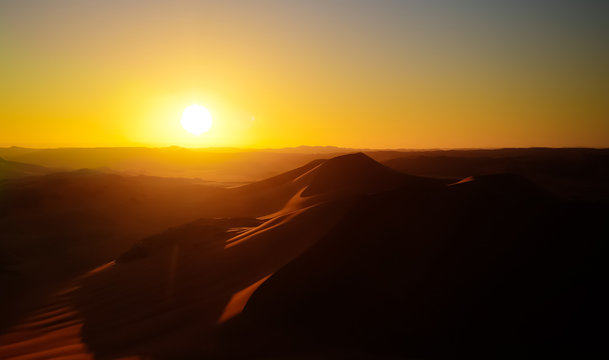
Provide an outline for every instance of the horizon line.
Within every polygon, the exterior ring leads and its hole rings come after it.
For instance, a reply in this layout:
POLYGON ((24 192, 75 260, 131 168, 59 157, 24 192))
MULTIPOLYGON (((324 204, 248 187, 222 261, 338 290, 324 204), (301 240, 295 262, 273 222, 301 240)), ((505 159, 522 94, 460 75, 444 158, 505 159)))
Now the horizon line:
POLYGON ((331 149, 351 151, 449 151, 453 150, 457 151, 470 150, 495 150, 518 149, 598 149, 600 150, 609 149, 609 147, 583 146, 511 146, 489 147, 454 147, 402 148, 398 147, 394 148, 351 147, 330 145, 303 145, 279 147, 236 147, 228 146, 222 147, 218 146, 202 147, 189 147, 176 145, 158 146, 65 146, 43 147, 12 145, 0 145, 0 149, 13 149, 46 150, 75 149, 166 149, 201 150, 239 150, 262 151, 285 150, 306 148, 311 149, 331 149))

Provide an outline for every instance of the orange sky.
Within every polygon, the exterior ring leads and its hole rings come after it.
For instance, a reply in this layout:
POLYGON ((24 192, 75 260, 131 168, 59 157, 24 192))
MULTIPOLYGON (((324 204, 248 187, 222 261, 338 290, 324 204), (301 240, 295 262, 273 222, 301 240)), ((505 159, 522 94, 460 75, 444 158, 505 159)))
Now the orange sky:
POLYGON ((0 147, 13 145, 39 147, 98 146, 277 147, 303 145, 328 145, 375 148, 425 148, 535 146, 609 146, 609 38, 607 6, 601 1, 527 1, 423 0, 403 1, 227 1, 221 2, 185 0, 159 1, 22 0, 0 3, 0 96, 0 147), (215 119, 210 132, 193 136, 180 127, 181 112, 191 104, 204 105, 215 119))

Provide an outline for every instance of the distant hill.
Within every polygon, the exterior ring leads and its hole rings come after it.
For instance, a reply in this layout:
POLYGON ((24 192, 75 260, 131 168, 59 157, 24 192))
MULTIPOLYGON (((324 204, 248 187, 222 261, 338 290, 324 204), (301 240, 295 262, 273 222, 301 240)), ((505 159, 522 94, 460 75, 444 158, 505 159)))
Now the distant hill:
POLYGON ((609 199, 609 149, 557 149, 533 148, 531 149, 472 150, 468 151, 437 151, 395 154, 394 158, 386 159, 382 161, 387 166, 404 173, 430 177, 458 179, 473 175, 487 175, 507 173, 518 174, 527 178, 563 197, 596 201, 609 199))
MULTIPOLYGON (((303 165, 320 157, 320 153, 313 151, 294 151, 217 149, 189 149, 177 147, 159 148, 134 148, 74 148, 40 149, 6 148, 0 149, 0 156, 8 160, 68 170, 75 170, 83 168, 100 168, 105 167, 124 174, 169 177, 199 178, 204 180, 228 183, 251 182, 270 177, 303 165)), ((337 155, 348 151, 337 149, 337 155)))
POLYGON ((10 161, 0 158, 0 180, 5 179, 10 179, 23 177, 28 176, 33 176, 49 174, 55 170, 42 166, 22 163, 10 161))
POLYGON ((120 148, 60 148, 54 149, 0 148, 0 155, 4 160, 67 170, 107 168, 114 172, 130 175, 194 178, 231 185, 253 182, 281 174, 321 158, 329 158, 349 153, 362 152, 374 159, 402 172, 415 175, 438 177, 462 177, 477 174, 520 171, 513 166, 507 166, 516 160, 525 167, 541 165, 546 168, 559 165, 578 166, 588 172, 590 159, 607 157, 609 150, 597 149, 557 149, 545 148, 457 150, 392 150, 354 149, 329 146, 306 146, 278 149, 252 149, 214 148, 190 149, 173 146, 162 148, 128 147, 120 148))

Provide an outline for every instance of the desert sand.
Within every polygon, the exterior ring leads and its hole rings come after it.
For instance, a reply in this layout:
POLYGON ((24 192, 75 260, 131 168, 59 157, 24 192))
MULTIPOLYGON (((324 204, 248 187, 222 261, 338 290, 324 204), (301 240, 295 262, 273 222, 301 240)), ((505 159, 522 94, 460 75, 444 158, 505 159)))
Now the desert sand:
MULTIPOLYGON (((52 254, 11 246, 35 261, 21 263, 16 255, 6 277, 13 295, 4 302, 7 316, 0 337, 0 359, 243 358, 453 358, 533 357, 562 353, 594 353, 600 344, 594 328, 603 324, 599 311, 604 307, 601 245, 608 232, 604 222, 609 214, 606 203, 575 202, 561 197, 518 174, 498 174, 439 179, 403 174, 363 154, 357 153, 311 162, 285 173, 240 187, 221 188, 175 179, 123 176, 94 172, 69 172, 29 178, 9 184, 12 200, 3 219, 5 232, 17 223, 25 225, 53 214, 83 213, 82 218, 53 227, 64 239, 63 247, 52 254), (35 293, 26 289, 24 281, 43 286, 35 293), (102 230, 106 232, 83 242, 80 237, 102 230), (78 266, 66 263, 77 256, 78 266)), ((41 227, 28 235, 31 242, 37 239, 35 231, 50 231, 41 227)))

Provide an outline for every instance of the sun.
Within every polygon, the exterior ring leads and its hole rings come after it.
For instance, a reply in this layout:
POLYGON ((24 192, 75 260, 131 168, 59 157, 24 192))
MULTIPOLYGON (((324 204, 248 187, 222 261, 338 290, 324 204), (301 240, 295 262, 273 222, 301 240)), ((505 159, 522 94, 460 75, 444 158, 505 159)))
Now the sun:
POLYGON ((209 131, 212 125, 212 117, 209 111, 205 107, 195 104, 187 107, 184 111, 182 115, 180 123, 185 130, 194 135, 198 136, 205 132, 209 131))

